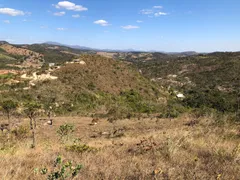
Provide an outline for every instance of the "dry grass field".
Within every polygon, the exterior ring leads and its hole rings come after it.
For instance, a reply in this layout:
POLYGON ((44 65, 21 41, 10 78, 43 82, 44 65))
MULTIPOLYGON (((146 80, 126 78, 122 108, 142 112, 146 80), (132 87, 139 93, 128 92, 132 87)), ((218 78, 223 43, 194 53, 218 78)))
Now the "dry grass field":
POLYGON ((196 179, 222 179, 231 180, 240 179, 240 127, 236 125, 231 125, 227 124, 219 126, 213 125, 213 121, 212 117, 196 119, 187 115, 174 119, 160 119, 154 118, 121 120, 111 123, 104 119, 100 119, 97 125, 90 125, 93 118, 85 117, 55 117, 52 126, 43 126, 44 122, 39 120, 37 130, 37 145, 35 149, 31 149, 31 135, 27 130, 25 131, 23 127, 28 125, 28 120, 23 120, 22 130, 9 134, 6 132, 0 134, 0 179, 7 180, 22 180, 27 179, 32 180, 47 179, 47 175, 42 175, 38 170, 46 167, 50 171, 54 170, 54 161, 59 154, 64 161, 71 160, 75 163, 80 163, 83 167, 78 175, 75 179, 126 179, 130 180, 137 179, 187 179, 191 180, 196 179), (75 131, 65 139, 60 140, 57 131, 60 126, 66 123, 74 125, 75 131), (86 149, 81 151, 67 148, 74 144, 81 146, 85 144, 86 149))

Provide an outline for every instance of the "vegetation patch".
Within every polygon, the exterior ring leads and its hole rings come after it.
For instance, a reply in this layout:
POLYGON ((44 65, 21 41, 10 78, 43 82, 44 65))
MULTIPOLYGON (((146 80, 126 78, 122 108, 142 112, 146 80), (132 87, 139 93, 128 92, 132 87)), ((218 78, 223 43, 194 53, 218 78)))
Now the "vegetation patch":
POLYGON ((74 152, 77 153, 82 154, 86 152, 96 152, 97 150, 98 149, 89 146, 85 144, 74 144, 72 145, 67 145, 65 148, 66 151, 74 152))
POLYGON ((54 162, 54 170, 51 170, 49 173, 49 169, 45 168, 41 168, 40 170, 37 168, 34 169, 35 174, 36 173, 40 173, 39 172, 49 180, 54 180, 59 179, 63 180, 68 179, 72 179, 76 177, 80 172, 83 166, 80 164, 73 165, 72 161, 63 161, 61 156, 58 156, 54 162))

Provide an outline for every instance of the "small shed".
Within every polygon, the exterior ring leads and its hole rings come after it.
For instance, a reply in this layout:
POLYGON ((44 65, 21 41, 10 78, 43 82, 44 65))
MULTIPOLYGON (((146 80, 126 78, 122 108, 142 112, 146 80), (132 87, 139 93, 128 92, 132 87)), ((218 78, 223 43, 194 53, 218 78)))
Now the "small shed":
POLYGON ((186 97, 181 93, 179 93, 175 96, 177 96, 177 98, 182 98, 182 99, 186 97))

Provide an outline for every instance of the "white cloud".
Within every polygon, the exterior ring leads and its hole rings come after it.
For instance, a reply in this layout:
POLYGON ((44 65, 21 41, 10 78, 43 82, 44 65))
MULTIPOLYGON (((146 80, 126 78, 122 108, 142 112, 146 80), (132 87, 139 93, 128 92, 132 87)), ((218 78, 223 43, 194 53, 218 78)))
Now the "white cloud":
POLYGON ((103 26, 109 26, 110 24, 105 20, 98 20, 93 22, 95 23, 93 24, 97 24, 103 26))
POLYGON ((140 27, 138 26, 129 25, 125 26, 121 26, 121 28, 128 30, 133 29, 138 29, 140 27))
POLYGON ((64 31, 68 29, 65 28, 57 28, 58 31, 64 31))
POLYGON ((144 21, 139 20, 135 21, 138 23, 142 23, 144 21))
POLYGON ((158 12, 153 15, 157 17, 160 16, 164 16, 168 14, 164 12, 158 12))
POLYGON ((64 16, 66 14, 63 10, 62 12, 58 12, 54 13, 54 16, 64 16))
POLYGON ((153 6, 154 9, 160 9, 164 7, 161 6, 153 6))
POLYGON ((22 16, 26 14, 22 11, 14 9, 8 8, 0 8, 0 14, 4 14, 12 16, 22 16))
POLYGON ((80 15, 78 14, 76 14, 71 16, 74 18, 80 18, 80 15))
POLYGON ((59 1, 57 5, 54 5, 56 8, 61 9, 61 8, 69 10, 78 11, 86 11, 89 9, 85 7, 84 7, 81 5, 77 5, 71 2, 67 1, 61 1, 60 3, 59 1))
POLYGON ((10 22, 11 21, 7 20, 2 21, 7 24, 10 24, 10 22))
POLYGON ((151 9, 144 9, 139 12, 144 15, 148 15, 148 17, 156 17, 168 15, 169 14, 161 11, 159 10, 164 7, 161 6, 153 6, 153 8, 151 9))
POLYGON ((140 13, 146 15, 153 14, 155 12, 151 9, 144 9, 140 11, 140 13))

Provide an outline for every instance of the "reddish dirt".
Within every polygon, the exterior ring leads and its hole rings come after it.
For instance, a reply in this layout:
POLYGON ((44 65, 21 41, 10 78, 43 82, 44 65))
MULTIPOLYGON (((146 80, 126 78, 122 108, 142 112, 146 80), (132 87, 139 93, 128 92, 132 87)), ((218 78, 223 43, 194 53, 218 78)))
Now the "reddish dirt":
POLYGON ((22 48, 18 48, 11 45, 5 44, 0 46, 2 47, 1 48, 5 50, 6 52, 10 54, 14 54, 26 56, 31 56, 33 55, 37 57, 43 57, 43 55, 29 50, 22 48))
POLYGON ((9 73, 14 74, 18 74, 19 72, 20 71, 12 70, 6 70, 2 69, 4 70, 0 70, 0 75, 9 74, 9 73))

